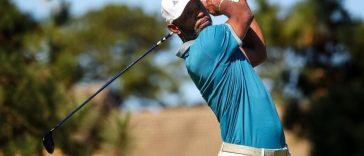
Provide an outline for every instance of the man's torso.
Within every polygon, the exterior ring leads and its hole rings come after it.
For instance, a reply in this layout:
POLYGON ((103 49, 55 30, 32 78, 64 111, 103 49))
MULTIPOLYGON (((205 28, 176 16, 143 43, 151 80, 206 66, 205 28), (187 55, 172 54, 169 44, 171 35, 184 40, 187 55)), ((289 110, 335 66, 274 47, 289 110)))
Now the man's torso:
POLYGON ((239 49, 240 41, 231 30, 231 26, 223 25, 211 26, 203 30, 199 36, 187 50, 184 56, 187 69, 192 79, 212 110, 215 114, 220 123, 221 135, 224 142, 262 148, 281 148, 286 147, 282 126, 276 111, 275 106, 270 96, 256 72, 239 49))

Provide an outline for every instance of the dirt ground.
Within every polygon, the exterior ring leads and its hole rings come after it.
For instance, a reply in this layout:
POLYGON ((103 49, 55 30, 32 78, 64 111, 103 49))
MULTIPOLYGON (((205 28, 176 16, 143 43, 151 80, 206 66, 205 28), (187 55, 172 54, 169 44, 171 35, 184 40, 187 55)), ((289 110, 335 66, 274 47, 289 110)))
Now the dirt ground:
MULTIPOLYGON (((162 110, 159 112, 145 112, 133 113, 130 124, 130 128, 132 131, 132 147, 130 155, 133 156, 216 156, 220 148, 221 144, 220 134, 217 120, 211 110, 206 106, 200 106, 202 107, 184 108, 162 110)), ((290 151, 293 156, 308 156, 310 147, 308 141, 299 139, 295 135, 288 131, 285 131, 286 138, 290 151)), ((278 109, 280 116, 282 111, 279 107, 278 109)))

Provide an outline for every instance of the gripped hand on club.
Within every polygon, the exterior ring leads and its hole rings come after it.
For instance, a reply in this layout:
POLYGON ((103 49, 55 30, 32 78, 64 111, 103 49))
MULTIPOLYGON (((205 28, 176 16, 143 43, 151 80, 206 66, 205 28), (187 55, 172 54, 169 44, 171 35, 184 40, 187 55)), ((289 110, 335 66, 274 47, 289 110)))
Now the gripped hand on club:
POLYGON ((219 11, 219 5, 222 0, 201 0, 201 1, 204 6, 208 11, 211 15, 216 16, 221 15, 221 13, 219 11))

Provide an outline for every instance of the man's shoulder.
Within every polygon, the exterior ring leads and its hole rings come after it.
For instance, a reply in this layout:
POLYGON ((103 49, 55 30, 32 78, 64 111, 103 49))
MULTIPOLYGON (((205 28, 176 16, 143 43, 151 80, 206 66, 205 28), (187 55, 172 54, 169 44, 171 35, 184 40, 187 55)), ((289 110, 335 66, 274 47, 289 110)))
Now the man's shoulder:
POLYGON ((225 24, 220 24, 218 25, 212 25, 207 27, 203 30, 200 32, 202 33, 200 33, 198 38, 208 36, 217 35, 217 33, 222 33, 226 32, 228 26, 225 24))
POLYGON ((205 28, 199 35, 190 47, 189 46, 188 52, 191 57, 192 55, 193 60, 205 59, 209 59, 214 60, 215 57, 220 54, 223 49, 221 46, 224 41, 227 29, 228 29, 226 25, 222 24, 220 25, 213 25, 205 28))
POLYGON ((201 46, 201 48, 204 48, 205 46, 209 46, 209 47, 218 43, 222 42, 223 39, 226 34, 227 29, 228 29, 226 24, 222 24, 218 25, 212 25, 207 27, 201 31, 201 32, 196 39, 194 43, 196 46, 196 44, 201 46))

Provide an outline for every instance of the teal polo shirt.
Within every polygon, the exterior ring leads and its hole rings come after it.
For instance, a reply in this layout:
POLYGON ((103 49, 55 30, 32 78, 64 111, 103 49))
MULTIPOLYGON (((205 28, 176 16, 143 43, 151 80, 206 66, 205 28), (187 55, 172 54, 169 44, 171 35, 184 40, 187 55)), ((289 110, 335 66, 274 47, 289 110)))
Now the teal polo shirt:
POLYGON ((208 26, 201 32, 196 40, 187 42, 182 45, 177 55, 184 58, 188 73, 199 90, 201 94, 220 122, 221 135, 223 142, 262 148, 276 149, 286 147, 284 134, 281 123, 274 104, 270 95, 252 66, 239 49, 242 43, 233 30, 230 25, 226 24, 208 26))

